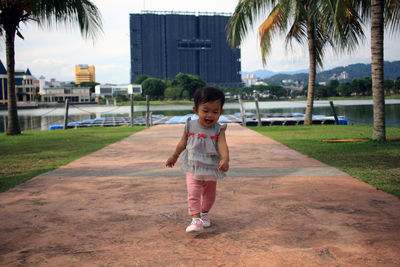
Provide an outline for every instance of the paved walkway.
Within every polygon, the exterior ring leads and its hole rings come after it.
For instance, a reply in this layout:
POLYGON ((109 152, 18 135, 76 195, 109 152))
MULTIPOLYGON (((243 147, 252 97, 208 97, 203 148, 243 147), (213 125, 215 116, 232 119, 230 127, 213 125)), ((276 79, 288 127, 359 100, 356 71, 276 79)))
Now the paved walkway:
POLYGON ((184 230, 188 223, 185 182, 179 168, 165 169, 164 163, 180 138, 183 125, 159 125, 138 133, 53 171, 39 176, 11 190, 0 194, 0 266, 400 266, 400 199, 378 190, 318 161, 307 157, 253 131, 233 124, 228 126, 227 137, 231 155, 230 177, 219 183, 216 203, 211 213, 213 226, 198 235, 186 234, 184 230))

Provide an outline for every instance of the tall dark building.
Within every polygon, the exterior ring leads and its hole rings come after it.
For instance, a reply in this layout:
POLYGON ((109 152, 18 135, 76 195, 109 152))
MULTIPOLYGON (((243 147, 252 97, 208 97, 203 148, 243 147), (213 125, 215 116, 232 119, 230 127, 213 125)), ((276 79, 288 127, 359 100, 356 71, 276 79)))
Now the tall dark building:
POLYGON ((174 78, 179 72, 197 75, 208 83, 226 87, 231 87, 241 86, 241 75, 240 49, 232 49, 226 39, 226 26, 229 18, 226 14, 206 13, 178 12, 144 12, 140 14, 130 14, 131 76, 132 83, 138 75, 144 74, 161 79, 174 78))

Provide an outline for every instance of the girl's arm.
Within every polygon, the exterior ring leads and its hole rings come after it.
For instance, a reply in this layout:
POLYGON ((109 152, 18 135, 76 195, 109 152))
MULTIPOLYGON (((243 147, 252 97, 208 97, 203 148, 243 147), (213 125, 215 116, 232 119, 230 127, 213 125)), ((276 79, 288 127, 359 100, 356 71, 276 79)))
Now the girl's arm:
POLYGON ((172 168, 175 164, 178 158, 182 151, 186 148, 187 140, 186 125, 184 129, 183 135, 181 138, 181 139, 177 145, 175 151, 172 156, 169 157, 166 162, 166 166, 172 168))
POLYGON ((219 164, 219 170, 223 171, 225 172, 229 170, 229 151, 228 146, 226 140, 225 133, 225 129, 221 129, 218 139, 218 148, 221 158, 221 160, 219 164))

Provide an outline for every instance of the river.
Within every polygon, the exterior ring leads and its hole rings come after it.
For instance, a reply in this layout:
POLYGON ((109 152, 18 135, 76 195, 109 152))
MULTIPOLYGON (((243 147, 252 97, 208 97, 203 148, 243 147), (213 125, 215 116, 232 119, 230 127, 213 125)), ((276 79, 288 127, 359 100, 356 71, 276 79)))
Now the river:
MULTIPOLYGON (((18 111, 21 130, 48 130, 50 125, 59 124, 63 124, 65 109, 61 107, 57 108, 23 109, 18 111)), ((337 115, 345 117, 350 124, 359 125, 373 125, 373 104, 372 100, 338 100, 333 102, 335 106, 337 115)), ((68 122, 78 121, 80 122, 87 119, 92 119, 102 117, 129 117, 130 110, 130 106, 119 106, 79 105, 70 105, 68 122)), ((294 112, 305 113, 306 101, 276 101, 272 102, 260 102, 259 105, 262 113, 292 113, 294 112)), ((155 114, 162 114, 167 116, 192 114, 192 105, 154 105, 149 108, 155 114)), ((400 126, 400 99, 390 99, 385 101, 386 105, 386 126, 400 126)), ((320 115, 333 116, 329 101, 314 101, 314 115, 320 115)), ((224 107, 226 114, 233 114, 239 111, 239 103, 226 103, 224 107)), ((4 132, 7 126, 7 110, 0 110, 0 132, 4 132)), ((244 107, 246 111, 255 113, 255 102, 245 102, 244 107)), ((144 116, 146 108, 145 106, 135 106, 135 116, 144 116)))

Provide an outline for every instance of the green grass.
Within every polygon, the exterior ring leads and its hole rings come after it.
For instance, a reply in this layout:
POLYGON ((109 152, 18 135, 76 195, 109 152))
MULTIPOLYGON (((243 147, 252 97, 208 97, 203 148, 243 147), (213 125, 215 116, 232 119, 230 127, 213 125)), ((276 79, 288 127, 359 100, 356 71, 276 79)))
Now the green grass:
MULTIPOLYGON (((326 100, 324 101, 333 100, 371 100, 374 98, 371 96, 340 96, 336 97, 325 97, 317 99, 319 100, 326 100)), ((400 94, 393 94, 395 95, 391 95, 385 96, 385 99, 400 99, 400 94)), ((289 101, 307 101, 307 99, 306 97, 303 97, 299 98, 292 99, 289 101)))
POLYGON ((398 95, 385 96, 385 99, 400 99, 400 94, 396 94, 398 95))
MULTIPOLYGON (((371 100, 374 98, 371 96, 350 96, 348 97, 332 97, 322 98, 319 100, 371 100)), ((398 94, 393 94, 395 95, 391 95, 385 96, 385 99, 400 99, 400 95, 398 94)))
MULTIPOLYGON (((193 101, 185 100, 156 100, 154 101, 150 101, 150 105, 186 105, 188 104, 192 105, 193 103, 193 101)), ((118 101, 117 106, 130 106, 130 102, 128 101, 124 102, 119 102, 118 101)), ((137 106, 146 105, 146 101, 134 101, 134 105, 137 106)))
MULTIPOLYGON (((394 195, 400 198, 400 141, 380 142, 370 140, 359 142, 331 143, 321 141, 328 139, 369 138, 371 138, 373 129, 372 126, 346 126, 324 125, 315 125, 310 127, 302 126, 293 126, 249 127, 302 153, 339 169, 360 180, 370 184, 379 189, 394 195)), ((400 127, 387 127, 387 138, 400 138, 400 127)))
MULTIPOLYGON (((150 105, 192 105, 194 101, 184 100, 159 100, 155 101, 150 101, 150 105)), ((329 97, 321 98, 318 100, 373 100, 372 96, 350 96, 346 97, 329 97)), ((299 98, 289 99, 271 100, 267 99, 268 100, 262 100, 264 103, 264 101, 268 102, 285 101, 307 101, 307 97, 303 97, 299 98)), ((397 94, 393 95, 385 96, 385 99, 400 99, 400 94, 397 94)), ((141 106, 146 105, 146 101, 135 101, 134 104, 136 106, 141 106)), ((126 102, 118 102, 117 105, 120 106, 129 106, 131 102, 127 101, 124 101, 126 102)), ((254 102, 253 98, 248 100, 244 100, 244 102, 254 102)), ((237 100, 227 100, 227 102, 237 102, 237 100)))
POLYGON ((50 171, 56 168, 104 147, 143 129, 141 126, 131 127, 95 127, 50 131, 24 131, 22 135, 8 136, 3 133, 0 134, 0 193, 26 181, 35 176, 45 172, 50 171))

